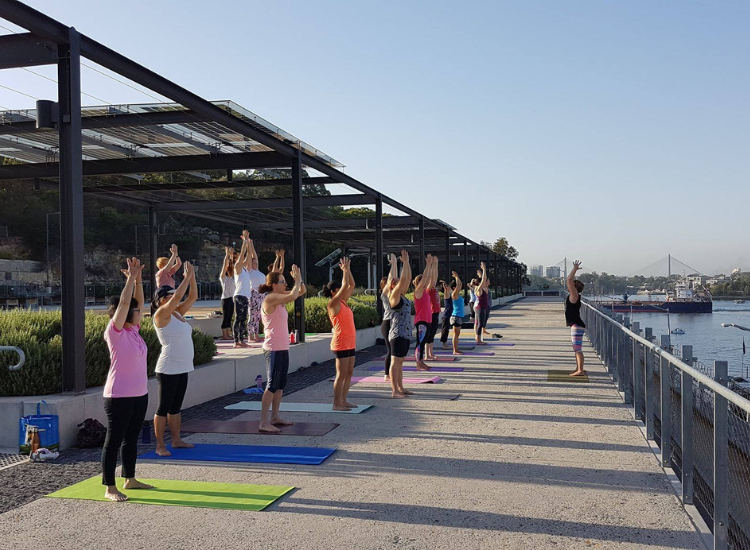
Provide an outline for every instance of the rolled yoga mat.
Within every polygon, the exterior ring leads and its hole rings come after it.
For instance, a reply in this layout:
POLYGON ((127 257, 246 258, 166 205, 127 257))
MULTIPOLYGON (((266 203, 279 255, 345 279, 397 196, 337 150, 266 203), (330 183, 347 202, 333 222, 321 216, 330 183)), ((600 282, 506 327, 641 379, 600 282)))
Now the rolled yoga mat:
POLYGON ((174 461, 205 461, 259 463, 290 464, 319 465, 337 450, 333 448, 260 446, 215 444, 196 444, 194 448, 168 448, 172 455, 168 457, 160 457, 153 451, 140 455, 139 459, 174 461))
MULTIPOLYGON (((261 511, 294 488, 283 486, 205 482, 138 478, 143 482, 155 486, 147 490, 129 490, 123 488, 124 479, 116 478, 117 488, 128 496, 127 503, 208 508, 251 511, 261 511)), ((105 498, 100 476, 95 476, 45 496, 52 498, 58 498, 101 501, 112 503, 105 498)))
POLYGON ((183 432, 202 433, 245 434, 280 435, 309 436, 322 436, 341 425, 336 423, 295 423, 290 426, 275 426, 281 430, 279 434, 268 432, 262 432, 258 430, 259 421, 191 420, 183 423, 181 428, 183 432))
MULTIPOLYGON (((354 399, 386 399, 384 398, 392 399, 391 390, 383 391, 362 391, 352 390, 348 393, 348 397, 354 399)), ((425 392, 418 392, 408 397, 408 399, 413 399, 422 400, 426 399, 437 400, 455 400, 459 398, 461 394, 453 394, 437 393, 436 390, 432 390, 425 392)))
MULTIPOLYGON (((415 372, 413 371, 421 372, 440 372, 444 373, 463 372, 465 368, 461 367, 445 367, 437 366, 431 367, 429 371, 417 371, 416 367, 410 366, 404 366, 403 371, 415 372)), ((373 371, 384 371, 384 367, 375 365, 370 367, 366 370, 373 371)))
MULTIPOLYGON (((331 403, 292 403, 281 402, 280 409, 281 412, 298 412, 321 413, 358 414, 368 410, 373 405, 361 405, 357 408, 348 411, 334 410, 331 403)), ((232 405, 226 406, 225 409, 230 410, 244 410, 261 411, 261 401, 244 401, 232 405)))
MULTIPOLYGON (((362 383, 390 384, 390 381, 384 381, 383 377, 375 376, 369 376, 365 377, 351 377, 351 384, 362 383)), ((441 381, 440 377, 434 376, 436 377, 424 378, 403 378, 403 384, 413 384, 436 383, 441 381)), ((331 382, 336 378, 330 378, 331 382)))
POLYGON ((589 383, 588 375, 578 376, 570 376, 571 371, 567 370, 547 370, 547 381, 556 382, 589 383))

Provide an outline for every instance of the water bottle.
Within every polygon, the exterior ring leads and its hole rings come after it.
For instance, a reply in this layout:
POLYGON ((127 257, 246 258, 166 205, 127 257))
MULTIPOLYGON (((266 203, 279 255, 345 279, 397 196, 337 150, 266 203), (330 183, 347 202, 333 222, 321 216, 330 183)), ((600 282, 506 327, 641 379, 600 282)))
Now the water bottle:
POLYGON ((256 386, 258 389, 262 389, 263 383, 262 375, 259 374, 256 378, 256 380, 255 378, 256 386))

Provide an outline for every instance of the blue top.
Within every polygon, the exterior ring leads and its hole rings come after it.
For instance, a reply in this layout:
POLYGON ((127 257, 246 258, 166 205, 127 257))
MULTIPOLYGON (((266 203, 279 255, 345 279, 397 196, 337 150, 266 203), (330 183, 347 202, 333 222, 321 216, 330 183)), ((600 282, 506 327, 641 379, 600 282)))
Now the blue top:
POLYGON ((453 300, 453 316, 458 317, 464 317, 464 298, 461 294, 457 299, 453 300))

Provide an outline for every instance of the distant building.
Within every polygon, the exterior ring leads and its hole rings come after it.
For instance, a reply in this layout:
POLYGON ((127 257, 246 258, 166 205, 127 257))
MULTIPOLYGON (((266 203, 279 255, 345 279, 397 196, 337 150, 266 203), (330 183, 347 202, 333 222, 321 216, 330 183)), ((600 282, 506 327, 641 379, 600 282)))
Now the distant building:
POLYGON ((693 275, 686 277, 688 288, 695 289, 702 287, 706 282, 706 277, 699 275, 693 275))
POLYGON ((732 278, 736 278, 740 277, 741 273, 741 268, 735 268, 737 269, 733 269, 731 275, 732 278))
POLYGON ((546 277, 549 278, 560 278, 561 276, 561 268, 558 266, 552 266, 546 268, 546 277))
POLYGON ((544 275, 544 268, 541 264, 536 266, 531 266, 530 269, 530 274, 533 276, 543 277, 544 275))

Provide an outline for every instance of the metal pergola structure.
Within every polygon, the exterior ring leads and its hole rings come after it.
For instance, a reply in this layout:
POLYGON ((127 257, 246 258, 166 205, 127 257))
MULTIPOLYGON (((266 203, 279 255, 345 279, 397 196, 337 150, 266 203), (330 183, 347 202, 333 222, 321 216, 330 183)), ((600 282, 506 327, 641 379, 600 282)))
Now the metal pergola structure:
MULTIPOLYGON (((292 260, 305 272, 305 236, 340 244, 344 248, 370 249, 375 260, 376 282, 383 276, 386 242, 390 252, 405 249, 417 254, 420 271, 427 253, 440 256, 446 278, 455 269, 466 279, 481 260, 487 262, 495 288, 506 294, 520 291, 523 274, 521 265, 458 233, 455 228, 439 220, 432 219, 344 173, 339 162, 231 101, 210 102, 69 27, 15 0, 0 0, 0 17, 28 31, 0 36, 0 69, 57 64, 58 102, 37 102, 37 109, 0 112, 0 159, 11 159, 14 163, 0 165, 0 181, 25 181, 37 188, 50 187, 59 189, 61 236, 63 391, 80 392, 85 390, 83 198, 88 195, 141 206, 148 211, 150 238, 149 250, 152 286, 155 278, 158 213, 175 212, 292 236, 292 260), (81 75, 82 57, 174 102, 136 105, 81 106, 81 75), (214 198, 201 195, 202 191, 270 187, 288 187, 286 196, 266 198, 214 198), (234 171, 281 169, 290 177, 267 179, 234 178, 234 171), (332 207, 372 206, 372 215, 356 218, 332 214, 332 207), (142 182, 144 174, 189 174, 192 181, 150 183, 142 182), (344 184, 350 193, 312 196, 305 191, 311 186, 344 184), (401 215, 384 215, 383 206, 399 211, 401 215), (218 171, 227 175, 219 178, 203 173, 218 171), (100 181, 118 175, 118 183, 100 181)), ((295 301, 295 326, 304 342, 304 297, 295 301)))

